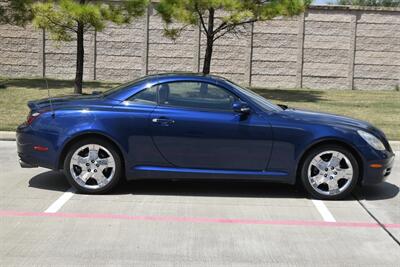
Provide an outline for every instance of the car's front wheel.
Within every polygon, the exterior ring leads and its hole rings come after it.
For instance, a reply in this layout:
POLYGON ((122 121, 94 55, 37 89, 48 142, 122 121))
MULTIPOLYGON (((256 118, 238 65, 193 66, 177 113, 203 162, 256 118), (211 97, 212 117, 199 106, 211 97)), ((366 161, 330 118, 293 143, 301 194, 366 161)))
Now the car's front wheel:
POLYGON ((88 138, 80 141, 71 146, 65 159, 64 164, 64 172, 70 184, 79 191, 85 193, 104 193, 109 191, 117 185, 121 175, 122 175, 122 168, 121 159, 114 146, 105 140, 94 138, 88 138))
POLYGON ((333 145, 326 145, 324 146, 318 147, 309 152, 303 162, 301 173, 301 180, 306 190, 314 197, 320 199, 343 199, 351 193, 356 185, 359 175, 359 167, 357 161, 351 152, 347 149, 341 146, 333 145))

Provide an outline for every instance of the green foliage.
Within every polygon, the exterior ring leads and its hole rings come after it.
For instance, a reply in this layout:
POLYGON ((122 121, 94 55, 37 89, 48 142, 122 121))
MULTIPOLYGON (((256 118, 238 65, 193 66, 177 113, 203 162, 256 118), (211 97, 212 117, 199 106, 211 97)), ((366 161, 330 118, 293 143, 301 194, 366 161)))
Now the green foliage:
POLYGON ((28 22, 32 20, 33 15, 30 8, 34 0, 10 0, 4 5, 0 5, 0 24, 9 24, 21 26, 25 26, 28 22))
POLYGON ((268 20, 278 16, 292 16, 301 13, 311 2, 311 0, 272 0, 268 1, 262 0, 162 0, 156 5, 156 9, 166 23, 168 28, 174 22, 179 22, 185 25, 195 25, 202 24, 204 31, 208 34, 212 35, 204 20, 212 12, 219 12, 215 18, 216 23, 214 27, 216 34, 216 39, 220 35, 233 30, 236 26, 260 20, 268 20))
POLYGON ((78 30, 78 23, 83 25, 84 31, 93 30, 102 31, 105 27, 107 22, 112 22, 118 24, 129 23, 133 17, 142 16, 148 3, 148 0, 132 0, 124 1, 117 5, 108 4, 97 2, 66 0, 59 1, 39 2, 32 4, 32 10, 34 15, 33 22, 35 26, 48 30, 54 40, 65 41, 71 41, 74 35, 78 30))
POLYGON ((169 38, 175 41, 178 38, 182 31, 182 28, 172 28, 164 27, 164 35, 169 38))
POLYGON ((91 30, 102 31, 106 26, 107 22, 112 22, 118 24, 129 23, 134 18, 143 15, 148 5, 148 0, 136 0, 108 1, 105 3, 102 1, 78 0, 55 0, 45 2, 39 1, 35 1, 31 6, 33 17, 33 23, 36 27, 44 29, 48 32, 53 40, 60 41, 72 41, 76 36, 77 46, 77 57, 75 81, 75 93, 82 93, 82 85, 84 65, 84 36, 86 32, 91 30))
POLYGON ((336 3, 340 5, 345 5, 364 6, 375 6, 394 7, 400 7, 400 0, 338 0, 336 3))
POLYGON ((312 0, 161 0, 156 6, 156 9, 166 24, 165 31, 165 35, 173 39, 177 38, 182 30, 187 26, 192 25, 200 25, 201 30, 205 33, 207 41, 206 49, 204 57, 203 73, 208 74, 210 70, 214 41, 228 33, 238 34, 238 27, 252 22, 268 20, 278 16, 292 16, 301 13, 310 4, 312 0), (181 27, 176 26, 175 22, 180 23, 181 27))

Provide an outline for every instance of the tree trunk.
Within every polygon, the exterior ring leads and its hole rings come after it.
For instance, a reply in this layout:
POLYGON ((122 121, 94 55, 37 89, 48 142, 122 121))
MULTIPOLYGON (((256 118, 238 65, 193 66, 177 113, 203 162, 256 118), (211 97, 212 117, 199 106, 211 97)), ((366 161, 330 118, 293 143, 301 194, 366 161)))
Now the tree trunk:
MULTIPOLYGON (((83 77, 84 63, 84 25, 82 22, 78 22, 77 27, 77 50, 76 67, 76 71, 74 89, 74 93, 78 94, 82 94, 83 77)), ((79 3, 82 5, 86 3, 86 0, 79 0, 79 3)))
POLYGON ((203 67, 203 74, 205 74, 205 75, 210 73, 211 62, 213 49, 213 37, 211 36, 207 36, 207 41, 206 50, 203 67))
POLYGON ((213 49, 213 45, 214 39, 213 35, 214 27, 214 9, 210 7, 209 11, 208 24, 208 28, 206 33, 207 39, 206 51, 204 59, 203 70, 203 74, 205 75, 210 73, 211 62, 213 49))
POLYGON ((84 27, 82 23, 78 22, 77 29, 77 52, 76 67, 76 71, 74 89, 74 93, 78 94, 82 94, 82 83, 83 79, 84 59, 84 27))

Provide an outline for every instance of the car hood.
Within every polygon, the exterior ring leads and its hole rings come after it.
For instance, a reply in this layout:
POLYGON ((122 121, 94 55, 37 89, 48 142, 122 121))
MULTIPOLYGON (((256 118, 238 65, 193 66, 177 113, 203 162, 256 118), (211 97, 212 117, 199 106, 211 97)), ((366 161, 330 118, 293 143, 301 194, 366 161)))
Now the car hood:
POLYGON ((341 127, 352 128, 356 130, 360 129, 363 130, 374 133, 377 136, 385 138, 384 133, 375 127, 371 124, 365 121, 360 120, 344 116, 326 113, 297 109, 287 109, 283 111, 284 115, 296 120, 302 120, 309 123, 328 125, 337 127, 341 127))

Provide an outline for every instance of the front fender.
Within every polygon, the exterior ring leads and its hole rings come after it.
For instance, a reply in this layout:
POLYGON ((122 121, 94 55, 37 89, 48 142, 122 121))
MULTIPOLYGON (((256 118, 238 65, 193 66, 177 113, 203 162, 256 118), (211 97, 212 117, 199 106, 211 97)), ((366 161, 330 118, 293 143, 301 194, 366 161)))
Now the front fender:
POLYGON ((271 123, 273 130, 273 136, 274 140, 273 145, 272 156, 268 166, 268 170, 273 171, 287 171, 292 179, 288 182, 295 183, 297 174, 298 167, 303 157, 312 147, 325 142, 333 142, 345 144, 357 153, 360 158, 360 153, 358 149, 359 141, 354 130, 350 128, 337 126, 326 125, 311 123, 306 123, 302 120, 296 120, 292 119, 284 120, 281 118, 276 119, 272 118, 271 123))

